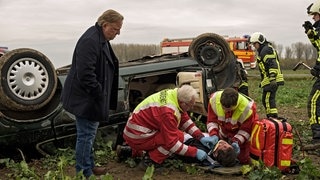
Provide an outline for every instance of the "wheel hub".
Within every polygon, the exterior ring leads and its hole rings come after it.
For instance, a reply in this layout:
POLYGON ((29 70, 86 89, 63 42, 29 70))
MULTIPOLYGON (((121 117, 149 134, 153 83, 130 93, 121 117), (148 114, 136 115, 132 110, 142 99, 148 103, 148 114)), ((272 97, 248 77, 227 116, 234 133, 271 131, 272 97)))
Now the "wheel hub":
POLYGON ((38 61, 34 59, 30 58, 24 58, 17 60, 15 63, 10 66, 7 77, 8 84, 11 91, 14 94, 20 98, 24 100, 32 100, 36 99, 45 93, 46 90, 48 86, 48 74, 46 70, 42 64, 38 61))
POLYGON ((202 64, 205 66, 213 67, 218 66, 221 62, 223 57, 221 48, 220 48, 214 44, 206 42, 207 43, 204 43, 198 47, 197 59, 201 60, 202 64))

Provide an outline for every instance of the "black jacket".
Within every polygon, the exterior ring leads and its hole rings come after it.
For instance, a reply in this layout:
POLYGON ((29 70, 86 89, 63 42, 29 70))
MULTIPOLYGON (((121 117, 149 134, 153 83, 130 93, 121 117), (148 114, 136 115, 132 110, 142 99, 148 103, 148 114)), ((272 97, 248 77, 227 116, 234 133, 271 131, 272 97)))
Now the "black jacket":
POLYGON ((109 109, 116 109, 117 103, 119 64, 118 60, 113 51, 109 42, 105 40, 102 32, 102 28, 96 24, 97 25, 91 27, 81 36, 76 45, 73 56, 71 68, 65 82, 61 98, 63 106, 67 111, 79 117, 85 118, 92 121, 108 121, 109 109), (106 50, 108 46, 110 53, 106 50))

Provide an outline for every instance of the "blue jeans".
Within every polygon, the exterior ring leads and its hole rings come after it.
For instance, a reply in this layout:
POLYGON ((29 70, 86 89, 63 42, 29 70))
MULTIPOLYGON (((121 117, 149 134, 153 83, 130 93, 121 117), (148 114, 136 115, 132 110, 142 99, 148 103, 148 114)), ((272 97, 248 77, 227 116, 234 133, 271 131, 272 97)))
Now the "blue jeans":
POLYGON ((76 158, 76 173, 78 173, 83 170, 83 172, 84 176, 88 177, 92 175, 92 169, 95 165, 94 161, 93 146, 93 145, 98 127, 99 126, 99 122, 94 121, 90 121, 86 119, 78 117, 76 117, 76 127, 77 131, 76 150, 75 154, 76 158))

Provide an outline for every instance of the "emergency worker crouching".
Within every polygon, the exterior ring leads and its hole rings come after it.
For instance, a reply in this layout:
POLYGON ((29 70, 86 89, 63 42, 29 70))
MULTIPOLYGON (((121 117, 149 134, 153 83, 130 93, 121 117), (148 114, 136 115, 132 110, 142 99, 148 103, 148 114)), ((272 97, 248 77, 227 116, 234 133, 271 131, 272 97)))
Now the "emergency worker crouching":
POLYGON ((223 90, 215 92, 211 96, 208 104, 207 129, 209 134, 209 138, 214 139, 216 143, 221 139, 229 142, 235 151, 240 164, 250 164, 250 156, 249 158, 250 150, 250 138, 252 127, 253 122, 258 120, 258 115, 256 112, 256 105, 254 101, 250 98, 238 92, 232 88, 227 88, 223 90))
POLYGON ((196 98, 198 98, 198 93, 191 85, 184 85, 179 88, 163 90, 152 95, 143 100, 134 110, 129 118, 124 130, 123 136, 126 142, 132 149, 132 155, 135 156, 140 155, 144 152, 146 152, 145 161, 151 158, 151 163, 157 167, 162 164, 164 160, 173 154, 176 154, 184 156, 195 157, 202 162, 207 157, 207 153, 201 149, 183 144, 184 140, 184 131, 196 139, 200 140, 200 142, 209 147, 208 144, 212 144, 208 138, 204 136, 200 130, 190 118, 187 112, 195 103, 196 98))

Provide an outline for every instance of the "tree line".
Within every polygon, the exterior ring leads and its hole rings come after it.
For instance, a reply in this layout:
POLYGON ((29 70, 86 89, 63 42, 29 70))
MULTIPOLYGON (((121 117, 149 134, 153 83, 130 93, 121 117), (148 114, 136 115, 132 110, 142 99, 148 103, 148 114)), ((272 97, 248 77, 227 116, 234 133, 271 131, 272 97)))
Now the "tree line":
POLYGON ((307 61, 316 59, 318 55, 317 51, 311 43, 307 43, 297 42, 298 43, 294 43, 289 46, 284 47, 284 46, 280 44, 278 45, 274 43, 273 43, 275 47, 278 52, 279 56, 283 59, 295 59, 307 61))

